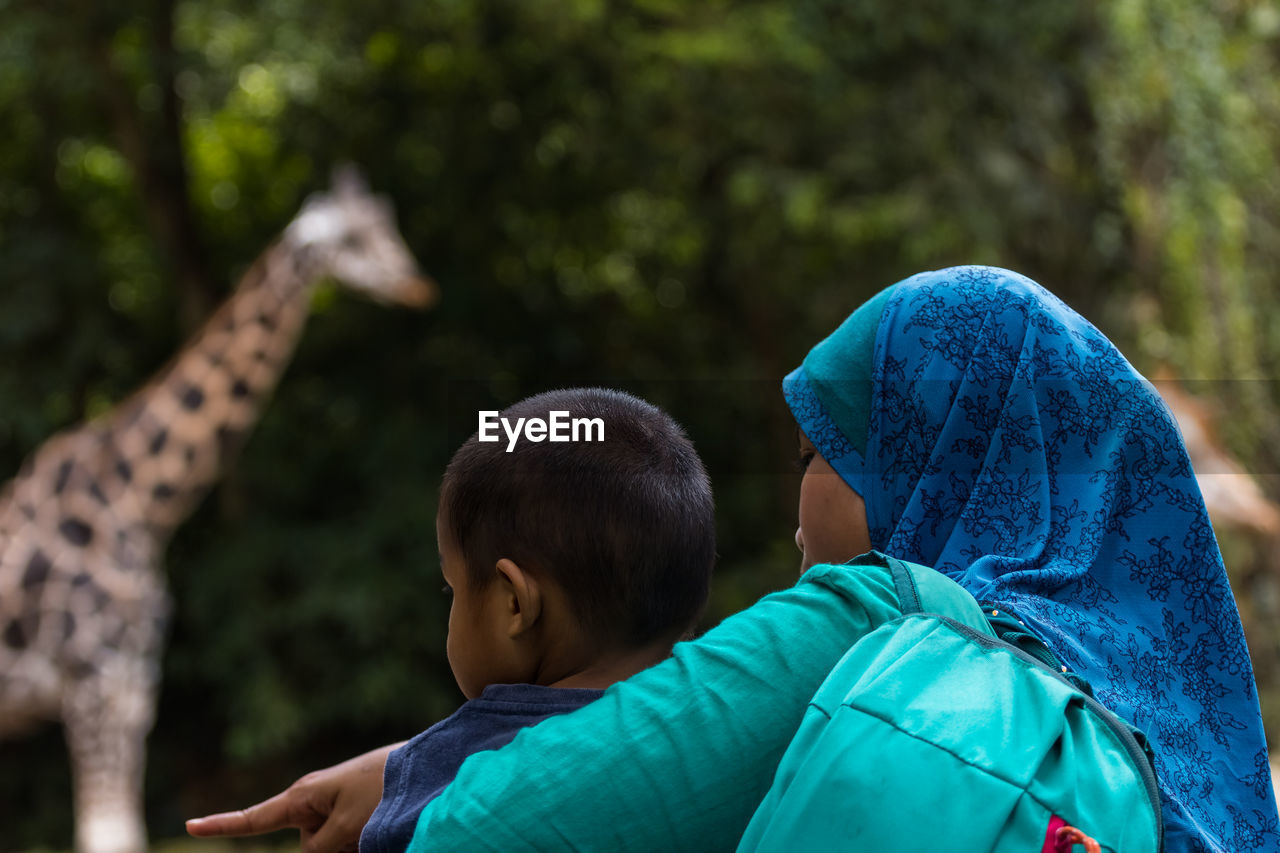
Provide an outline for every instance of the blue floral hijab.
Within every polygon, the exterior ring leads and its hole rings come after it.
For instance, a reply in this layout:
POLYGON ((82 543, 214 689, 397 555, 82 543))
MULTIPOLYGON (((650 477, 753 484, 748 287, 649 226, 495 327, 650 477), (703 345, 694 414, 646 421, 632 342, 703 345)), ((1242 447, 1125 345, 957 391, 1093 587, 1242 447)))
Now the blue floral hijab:
POLYGON ((1280 848, 1280 831, 1251 664, 1217 544, 1178 429, 1155 391, 1096 328, 1035 282, 1009 271, 984 267, 961 267, 915 275, 878 297, 870 362, 856 356, 866 327, 856 314, 784 381, 784 395, 799 425, 829 463, 865 500, 873 547, 895 556, 932 566, 960 584, 986 606, 1015 612, 1072 668, 1092 684, 1098 699, 1145 731, 1155 748, 1165 814, 1167 850, 1270 851, 1280 848))

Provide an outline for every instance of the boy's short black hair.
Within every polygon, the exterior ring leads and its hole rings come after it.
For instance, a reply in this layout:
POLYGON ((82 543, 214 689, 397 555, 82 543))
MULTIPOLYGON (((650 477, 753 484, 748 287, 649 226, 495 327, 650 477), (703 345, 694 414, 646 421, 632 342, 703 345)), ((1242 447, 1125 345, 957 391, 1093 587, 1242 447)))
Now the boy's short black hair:
POLYGON ((594 388, 554 390, 522 400, 500 413, 514 426, 515 418, 548 418, 551 411, 569 412, 569 417, 603 420, 603 441, 532 442, 521 436, 509 453, 507 435, 498 428, 499 442, 481 442, 476 432, 456 452, 445 471, 440 494, 442 528, 462 554, 471 588, 482 588, 494 579, 496 562, 505 556, 536 576, 549 578, 564 592, 578 620, 591 637, 608 644, 637 645, 686 632, 699 617, 706 601, 715 554, 714 503, 709 479, 697 453, 679 425, 661 409, 622 391, 594 388))

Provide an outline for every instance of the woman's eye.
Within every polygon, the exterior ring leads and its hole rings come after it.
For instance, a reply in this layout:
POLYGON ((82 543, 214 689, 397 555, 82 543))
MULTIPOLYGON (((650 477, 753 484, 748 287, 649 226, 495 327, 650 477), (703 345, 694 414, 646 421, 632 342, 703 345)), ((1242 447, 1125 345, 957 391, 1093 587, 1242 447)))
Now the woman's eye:
POLYGON ((442 585, 442 593, 446 596, 451 597, 453 593, 452 587, 448 584, 442 585))
POLYGON ((797 470, 803 472, 807 470, 815 454, 812 450, 801 450, 797 458, 794 463, 797 470))

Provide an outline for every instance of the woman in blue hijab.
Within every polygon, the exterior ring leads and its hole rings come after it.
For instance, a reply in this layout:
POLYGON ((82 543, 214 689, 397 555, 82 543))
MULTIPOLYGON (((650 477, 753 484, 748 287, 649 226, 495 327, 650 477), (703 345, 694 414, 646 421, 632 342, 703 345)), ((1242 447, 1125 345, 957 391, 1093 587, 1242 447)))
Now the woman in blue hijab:
MULTIPOLYGON (((1280 847, 1280 832, 1250 662, 1216 542, 1176 426, 1156 394, 1101 333, 1037 284, 1007 270, 962 267, 913 276, 874 297, 812 351, 783 387, 802 434, 803 480, 798 537, 806 570, 798 586, 767 598, 676 652, 673 658, 614 687, 597 703, 523 732, 510 747, 471 757, 455 783, 424 811, 412 849, 502 848, 496 838, 535 847, 708 850, 734 847, 824 673, 867 626, 892 620, 898 600, 870 568, 833 566, 870 548, 938 570, 991 610, 1012 611, 1093 687, 1098 699, 1146 733, 1154 746, 1162 791, 1166 850, 1242 852, 1280 847)), ((307 778, 259 807, 195 822, 195 834, 241 834, 297 826, 329 841, 310 850, 338 850, 347 837, 329 829, 340 821, 359 828, 376 802, 383 749, 307 778)))
POLYGON ((870 545, 896 557, 930 566, 956 581, 988 609, 1015 612, 1068 665, 1092 684, 1098 699, 1147 734, 1155 749, 1169 849, 1274 850, 1277 818, 1253 676, 1236 607, 1200 493, 1174 421, 1154 390, 1099 331, 1042 287, 1015 273, 987 267, 962 267, 916 275, 879 294, 816 347, 784 382, 784 394, 800 428, 817 452, 864 501, 870 545))

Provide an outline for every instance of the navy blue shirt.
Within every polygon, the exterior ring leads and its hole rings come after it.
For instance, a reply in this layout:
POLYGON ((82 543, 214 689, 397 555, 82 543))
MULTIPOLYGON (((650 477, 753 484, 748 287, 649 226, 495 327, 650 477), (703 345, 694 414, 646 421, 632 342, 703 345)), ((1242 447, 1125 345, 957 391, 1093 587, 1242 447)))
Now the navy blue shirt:
POLYGON ((361 834, 359 844, 360 853, 402 853, 411 842, 421 809, 452 781, 466 758, 475 752, 500 748, 512 740, 520 730, 549 717, 573 711, 599 698, 604 690, 579 688, 557 688, 524 684, 499 684, 486 687, 481 696, 464 703, 456 712, 415 737, 389 755, 385 765, 383 796, 361 834))

